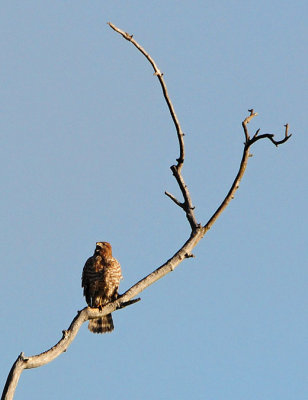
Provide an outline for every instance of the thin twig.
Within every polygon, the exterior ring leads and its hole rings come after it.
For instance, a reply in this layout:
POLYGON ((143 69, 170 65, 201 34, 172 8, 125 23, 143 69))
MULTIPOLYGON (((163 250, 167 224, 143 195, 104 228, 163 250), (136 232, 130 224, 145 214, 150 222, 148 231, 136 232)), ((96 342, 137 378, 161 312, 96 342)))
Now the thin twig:
POLYGON ((289 126, 288 123, 284 125, 285 127, 285 135, 283 139, 278 141, 274 140, 274 134, 270 134, 268 133, 259 135, 259 133, 260 129, 258 129, 253 137, 253 138, 248 140, 249 146, 250 146, 255 142, 259 140, 267 138, 268 139, 277 147, 281 144, 285 143, 292 135, 293 134, 288 134, 288 130, 289 126))
POLYGON ((253 118, 259 114, 255 113, 253 109, 250 109, 248 110, 250 114, 248 115, 242 123, 242 124, 244 131, 246 142, 248 142, 250 138, 249 135, 247 125, 251 120, 253 118))
POLYGON ((175 204, 182 208, 184 207, 184 203, 182 203, 176 198, 175 197, 175 196, 166 191, 165 190, 165 195, 171 199, 175 204))
POLYGON ((116 310, 122 309, 128 306, 136 303, 137 302, 141 301, 141 298, 137 298, 137 299, 130 300, 125 302, 123 302, 118 306, 117 306, 116 310))

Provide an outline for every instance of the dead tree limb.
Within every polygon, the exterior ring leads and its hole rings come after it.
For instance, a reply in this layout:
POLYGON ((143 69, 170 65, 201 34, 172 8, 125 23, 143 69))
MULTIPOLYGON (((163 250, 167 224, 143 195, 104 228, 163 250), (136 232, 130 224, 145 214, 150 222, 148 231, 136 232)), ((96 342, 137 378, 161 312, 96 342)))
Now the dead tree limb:
POLYGON ((176 179, 184 199, 183 203, 179 202, 174 196, 167 192, 164 193, 184 210, 192 230, 196 229, 198 225, 194 213, 194 209, 188 188, 187 187, 181 172, 184 162, 185 157, 184 136, 181 126, 170 98, 168 92, 162 73, 152 58, 139 43, 134 40, 133 36, 125 32, 118 28, 113 24, 109 22, 109 26, 118 33, 122 35, 125 39, 132 43, 146 58, 152 66, 154 71, 154 74, 158 79, 161 86, 164 98, 166 102, 176 130, 179 144, 180 155, 177 159, 177 164, 170 167, 176 179))
POLYGON ((249 114, 242 123, 245 137, 244 148, 243 153, 238 172, 233 182, 229 191, 220 205, 206 224, 197 223, 191 197, 189 191, 182 174, 182 169, 185 158, 184 135, 173 105, 170 99, 166 85, 162 73, 152 58, 133 38, 133 36, 121 30, 111 23, 108 23, 110 27, 134 45, 146 58, 152 66, 161 86, 163 94, 165 100, 176 129, 179 145, 179 156, 176 160, 176 164, 170 167, 179 187, 183 197, 183 201, 178 200, 176 197, 168 192, 164 192, 176 205, 183 209, 191 229, 191 233, 188 239, 174 255, 162 265, 135 284, 123 294, 115 301, 107 305, 101 310, 91 308, 87 307, 78 312, 68 329, 62 332, 62 337, 57 344, 50 349, 38 355, 26 357, 22 352, 18 357, 12 367, 2 394, 1 400, 12 400, 21 372, 25 369, 37 368, 50 362, 67 350, 77 334, 82 324, 90 319, 101 317, 139 301, 141 299, 132 299, 141 292, 173 270, 184 260, 193 256, 192 251, 198 243, 212 226, 233 198, 236 191, 245 172, 249 156, 250 156, 249 150, 252 145, 259 140, 264 139, 268 139, 276 146, 286 142, 291 136, 288 132, 288 124, 285 125, 285 135, 282 140, 276 141, 273 134, 268 133, 259 135, 259 128, 251 139, 250 138, 247 125, 257 114, 253 109, 249 110, 249 114))
POLYGON ((82 324, 90 319, 97 318, 106 315, 110 312, 123 308, 140 300, 140 298, 128 301, 118 301, 109 304, 101 310, 95 308, 85 307, 83 310, 79 311, 71 323, 68 329, 62 331, 62 338, 50 349, 40 354, 27 357, 22 352, 18 357, 12 367, 8 376, 2 395, 1 400, 12 400, 21 374, 24 369, 30 369, 40 367, 49 363, 59 356, 61 354, 67 350, 69 346, 75 338, 82 324))

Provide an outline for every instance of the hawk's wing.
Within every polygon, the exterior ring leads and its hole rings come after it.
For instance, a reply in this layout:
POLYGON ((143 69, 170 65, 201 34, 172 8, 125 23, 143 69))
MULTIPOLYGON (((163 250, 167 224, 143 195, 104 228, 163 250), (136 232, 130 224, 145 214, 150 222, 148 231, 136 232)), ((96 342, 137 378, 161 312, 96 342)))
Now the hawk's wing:
POLYGON ((87 304, 90 305, 91 303, 90 287, 89 274, 91 273, 93 266, 93 257, 90 257, 86 262, 83 269, 82 278, 82 282, 81 286, 84 288, 83 293, 86 299, 87 304))

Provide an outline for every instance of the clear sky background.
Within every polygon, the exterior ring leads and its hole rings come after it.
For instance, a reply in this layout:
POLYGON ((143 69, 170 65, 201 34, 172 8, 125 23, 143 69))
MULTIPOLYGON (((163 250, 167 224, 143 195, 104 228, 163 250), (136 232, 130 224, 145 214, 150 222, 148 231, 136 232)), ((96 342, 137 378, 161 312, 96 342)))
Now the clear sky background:
POLYGON ((206 223, 229 189, 239 166, 244 140, 241 123, 250 107, 260 114, 249 125, 251 132, 275 133, 278 140, 284 136, 284 123, 289 122, 292 136, 289 142, 276 149, 269 141, 259 142, 253 147, 246 174, 234 200, 194 251, 196 257, 183 262, 177 270, 143 292, 141 302, 114 314, 115 332, 102 336, 90 334, 85 324, 66 353, 42 368, 22 372, 15 399, 110 399, 303 400, 308 398, 307 371, 307 145, 307 73, 308 3, 304 1, 120 1, 1 1, 0 17, 1 69, 0 123, 1 219, 1 348, 0 377, 3 386, 13 362, 22 350, 29 356, 47 350, 57 342, 76 314, 85 304, 80 285, 81 272, 86 259, 93 254, 96 241, 111 241, 116 258, 121 262, 124 276, 120 289, 124 291, 171 257, 189 236, 190 228, 182 211, 163 194, 165 190, 181 197, 170 169, 179 153, 176 135, 158 83, 149 64, 135 48, 106 25, 109 20, 131 34, 148 50, 162 71, 184 132, 187 153, 183 173, 191 193, 199 222, 206 223))

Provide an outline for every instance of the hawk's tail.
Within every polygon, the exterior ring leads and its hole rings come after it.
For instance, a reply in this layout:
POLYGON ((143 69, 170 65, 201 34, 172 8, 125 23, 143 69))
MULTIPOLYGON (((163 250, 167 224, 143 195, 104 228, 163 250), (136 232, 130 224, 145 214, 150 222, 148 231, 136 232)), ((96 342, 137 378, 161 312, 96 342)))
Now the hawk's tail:
POLYGON ((95 319, 90 320, 89 323, 88 328, 91 332, 96 333, 103 333, 112 332, 114 329, 113 321, 111 313, 101 318, 95 319))

